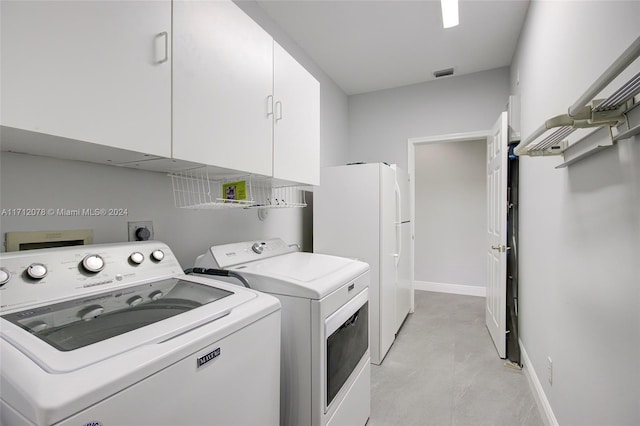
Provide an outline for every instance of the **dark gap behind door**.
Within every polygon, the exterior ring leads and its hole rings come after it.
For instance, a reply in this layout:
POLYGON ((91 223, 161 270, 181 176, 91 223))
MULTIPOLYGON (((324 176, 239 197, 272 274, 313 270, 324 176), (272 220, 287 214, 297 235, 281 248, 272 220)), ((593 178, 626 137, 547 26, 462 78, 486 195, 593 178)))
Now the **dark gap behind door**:
POLYGON ((509 360, 517 365, 521 365, 521 357, 519 343, 518 318, 518 201, 519 163, 518 156, 514 155, 512 151, 517 144, 511 144, 509 148, 507 195, 508 208, 507 219, 507 246, 512 248, 507 253, 507 292, 506 329, 507 333, 506 338, 506 355, 509 360))

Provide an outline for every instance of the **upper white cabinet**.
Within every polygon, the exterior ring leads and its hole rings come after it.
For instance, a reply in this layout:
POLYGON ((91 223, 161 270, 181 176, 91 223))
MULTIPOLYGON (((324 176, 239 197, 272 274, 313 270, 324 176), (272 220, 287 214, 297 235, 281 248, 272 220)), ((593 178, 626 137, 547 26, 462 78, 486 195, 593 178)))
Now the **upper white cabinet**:
POLYGON ((231 1, 195 2, 197 1, 174 1, 173 32, 174 36, 173 115, 173 158, 191 161, 308 184, 319 184, 319 83, 257 24, 231 1))
POLYGON ((171 1, 0 1, 1 29, 1 125, 165 157, 171 156, 171 1))
POLYGON ((256 23, 230 0, 197 1, 191 0, 120 1, 112 0, 69 1, 0 1, 1 30, 1 118, 3 148, 36 154, 124 165, 156 170, 156 163, 176 167, 192 168, 200 165, 215 166, 222 173, 251 173, 304 184, 319 185, 319 83, 256 23))
POLYGON ((274 42, 274 132, 273 155, 273 177, 313 185, 319 185, 320 163, 320 83, 278 44, 274 42))
POLYGON ((173 136, 173 157, 180 160, 195 161, 220 167, 268 176, 272 176, 272 117, 270 113, 272 107, 273 75, 272 38, 231 1, 174 1, 174 24, 173 136))

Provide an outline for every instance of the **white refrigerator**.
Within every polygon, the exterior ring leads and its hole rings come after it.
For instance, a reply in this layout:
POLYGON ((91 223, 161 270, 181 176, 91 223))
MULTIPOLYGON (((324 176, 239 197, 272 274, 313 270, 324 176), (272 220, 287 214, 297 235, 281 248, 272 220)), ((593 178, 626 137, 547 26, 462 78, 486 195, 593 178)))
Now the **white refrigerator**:
POLYGON ((370 163, 322 168, 320 186, 314 190, 313 246, 316 253, 329 254, 362 260, 370 265, 369 311, 370 321, 370 342, 371 362, 380 365, 391 346, 402 323, 411 309, 412 291, 410 276, 410 240, 411 236, 408 203, 408 175, 399 168, 381 163, 370 163))

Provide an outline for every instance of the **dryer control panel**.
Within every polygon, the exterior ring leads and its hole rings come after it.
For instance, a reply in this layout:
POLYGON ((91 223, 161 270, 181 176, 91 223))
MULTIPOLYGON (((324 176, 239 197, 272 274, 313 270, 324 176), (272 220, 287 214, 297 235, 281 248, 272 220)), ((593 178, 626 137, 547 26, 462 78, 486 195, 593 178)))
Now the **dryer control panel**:
POLYGON ((205 255, 198 257, 195 264, 196 267, 211 267, 219 269, 226 269, 233 266, 297 251, 298 249, 296 245, 287 245, 281 238, 274 238, 265 240, 234 243, 224 245, 214 246, 209 249, 205 255))
POLYGON ((45 301, 61 300, 73 297, 82 296, 108 289, 131 285, 149 280, 156 280, 182 274, 182 268, 170 249, 165 243, 155 241, 88 245, 49 249, 34 250, 6 253, 0 253, 0 312, 5 313, 27 306, 36 305, 45 301))

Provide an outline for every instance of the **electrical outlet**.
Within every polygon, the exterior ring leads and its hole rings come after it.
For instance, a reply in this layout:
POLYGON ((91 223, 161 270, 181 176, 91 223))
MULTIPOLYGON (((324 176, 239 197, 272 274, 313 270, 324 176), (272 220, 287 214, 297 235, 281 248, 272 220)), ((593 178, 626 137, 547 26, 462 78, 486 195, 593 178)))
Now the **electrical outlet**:
POLYGON ((135 222, 128 222, 128 241, 141 241, 152 240, 154 239, 153 222, 151 221, 139 221, 135 222))
POLYGON ((548 381, 551 386, 553 383, 553 362, 550 356, 547 358, 548 364, 547 362, 548 377, 548 381))

